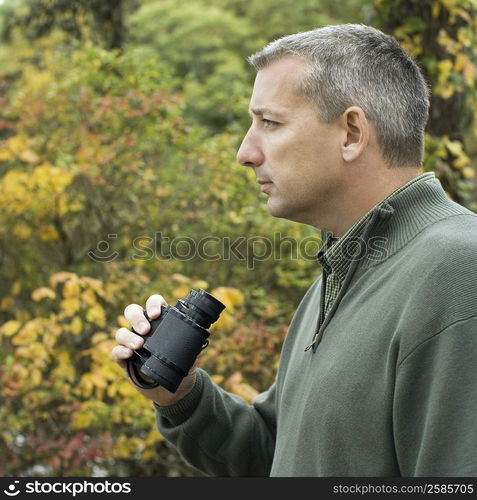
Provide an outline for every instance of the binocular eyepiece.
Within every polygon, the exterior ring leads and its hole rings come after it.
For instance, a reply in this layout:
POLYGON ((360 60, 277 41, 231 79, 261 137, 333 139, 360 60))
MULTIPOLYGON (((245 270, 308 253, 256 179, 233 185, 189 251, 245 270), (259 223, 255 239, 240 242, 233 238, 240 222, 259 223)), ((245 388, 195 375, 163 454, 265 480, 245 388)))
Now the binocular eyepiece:
POLYGON ((200 351, 207 347, 210 333, 207 329, 218 319, 225 305, 204 290, 191 290, 185 299, 178 300, 175 306, 162 306, 160 317, 151 321, 144 310, 145 317, 150 321, 151 329, 148 334, 144 335, 145 341, 144 345, 133 353, 132 357, 127 360, 128 373, 134 384, 145 389, 163 386, 170 392, 175 393, 182 380, 186 376, 193 365, 200 351), (154 381, 145 381, 143 375, 154 381))

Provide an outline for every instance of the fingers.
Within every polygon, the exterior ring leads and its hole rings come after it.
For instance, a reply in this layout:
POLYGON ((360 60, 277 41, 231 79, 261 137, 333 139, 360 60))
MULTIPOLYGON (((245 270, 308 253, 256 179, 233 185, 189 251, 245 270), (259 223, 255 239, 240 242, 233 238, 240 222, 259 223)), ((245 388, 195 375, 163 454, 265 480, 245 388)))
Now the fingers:
POLYGON ((124 370, 126 366, 125 361, 133 355, 133 351, 141 347, 144 343, 144 339, 140 336, 132 332, 125 328, 121 328, 117 330, 115 338, 119 345, 114 347, 111 352, 112 359, 120 365, 124 370))
POLYGON ((140 348, 144 343, 144 338, 132 332, 125 328, 119 328, 116 333, 116 340, 120 346, 130 349, 135 350, 140 348))
POLYGON ((114 361, 119 364, 124 368, 126 359, 130 358, 133 354, 132 350, 121 345, 118 345, 113 348, 111 352, 111 356, 113 360, 114 361))
POLYGON ((113 360, 120 366, 126 375, 128 375, 127 366, 127 362, 126 364, 127 359, 133 355, 133 351, 123 346, 118 345, 113 348, 111 352, 111 356, 113 360))
POLYGON ((154 294, 149 297, 146 302, 146 311, 150 319, 155 319, 160 315, 161 311, 161 306, 167 304, 166 300, 162 296, 158 294, 154 294))
POLYGON ((124 315, 126 319, 131 325, 135 332, 143 335, 148 333, 150 329, 150 324, 144 315, 143 308, 137 304, 131 304, 126 307, 124 311, 124 315))
MULTIPOLYGON (((139 304, 130 304, 125 308, 124 315, 126 319, 131 325, 135 332, 144 335, 150 331, 150 324, 145 317, 143 309, 139 304)), ((150 319, 155 319, 161 314, 161 306, 168 304, 160 294, 154 294, 149 297, 146 302, 146 312, 150 319)))
MULTIPOLYGON (((125 308, 124 313, 125 318, 131 325, 134 332, 124 328, 119 328, 116 333, 116 340, 119 345, 115 346, 111 352, 112 359, 120 365, 124 370, 126 367, 126 360, 133 355, 133 351, 142 347, 144 343, 144 339, 141 335, 147 334, 150 330, 150 324, 145 315, 142 307, 137 304, 130 304, 125 308)), ((161 313, 161 306, 166 305, 166 301, 160 294, 154 294, 149 297, 146 302, 146 313, 150 319, 156 319, 161 313)))

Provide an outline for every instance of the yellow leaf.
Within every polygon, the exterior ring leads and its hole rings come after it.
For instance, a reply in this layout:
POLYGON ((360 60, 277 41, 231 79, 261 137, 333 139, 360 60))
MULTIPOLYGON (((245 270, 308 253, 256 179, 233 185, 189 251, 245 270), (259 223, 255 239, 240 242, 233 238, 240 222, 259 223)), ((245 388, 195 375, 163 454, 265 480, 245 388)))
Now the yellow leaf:
POLYGON ((55 352, 55 357, 58 364, 53 371, 51 379, 54 380, 60 379, 63 380, 71 381, 75 380, 76 373, 69 354, 66 352, 55 352))
POLYGON ((81 299, 82 301, 90 306, 94 306, 98 303, 97 302, 96 296, 93 290, 89 289, 87 289, 81 293, 81 299))
POLYGON ((102 388, 106 388, 107 386, 105 378, 99 373, 94 373, 92 374, 91 375, 91 380, 96 387, 102 388))
POLYGON ((207 281, 203 280, 196 280, 198 281, 194 281, 191 285, 192 288, 197 289, 202 289, 206 290, 207 289, 209 285, 207 281))
POLYGON ((44 328, 45 326, 44 321, 40 318, 36 318, 31 320, 24 324, 22 328, 16 333, 12 340, 13 344, 18 346, 25 345, 30 345, 37 340, 38 334, 43 333, 44 328))
POLYGON ((455 89, 453 86, 449 85, 443 85, 445 86, 436 87, 434 93, 440 97, 444 99, 449 99, 454 93, 455 89))
POLYGON ((185 283, 189 283, 191 281, 187 277, 179 273, 174 273, 170 276, 173 280, 183 284, 185 283))
POLYGON ((471 47, 474 42, 472 37, 470 33, 461 29, 461 30, 458 31, 457 36, 458 41, 465 47, 471 47))
POLYGON ((93 387, 93 382, 91 378, 91 374, 90 373, 86 373, 81 377, 80 382, 77 388, 77 392, 82 396, 86 398, 87 398, 92 395, 93 387))
POLYGON ((13 305, 13 301, 12 297, 6 296, 8 297, 4 297, 0 302, 0 309, 3 310, 10 310, 13 305))
POLYGON ((463 154, 463 146, 461 142, 456 140, 457 141, 452 141, 448 140, 445 144, 448 150, 455 156, 459 156, 463 154))
POLYGON ((243 399, 249 403, 258 395, 258 391, 248 384, 242 381, 242 375, 240 372, 236 372, 231 376, 227 380, 224 385, 227 390, 239 396, 243 399))
MULTIPOLYGON (((116 395, 117 391, 117 386, 114 384, 109 384, 107 388, 107 393, 108 397, 112 398, 116 395)), ((116 423, 120 420, 116 419, 115 421, 113 414, 113 422, 117 422, 116 423)))
POLYGON ((119 458, 128 458, 131 452, 127 437, 123 435, 120 435, 116 442, 115 451, 115 455, 119 458))
POLYGON ((91 337, 91 341, 92 345, 96 345, 108 340, 108 336, 106 333, 102 332, 98 332, 91 337))
POLYGON ((36 167, 33 172, 33 176, 31 180, 34 186, 50 193, 59 195, 63 193, 65 188, 70 184, 73 178, 73 174, 67 170, 45 163, 36 167))
POLYGON ((455 8, 455 13, 460 17, 470 24, 472 23, 472 18, 470 14, 465 9, 461 8, 457 8, 456 10, 455 8))
POLYGON ((4 149, 0 149, 0 162, 4 162, 7 161, 12 158, 12 156, 10 152, 4 149))
POLYGON ((81 333, 82 329, 82 322, 80 317, 76 316, 75 316, 72 321, 70 326, 70 330, 73 335, 78 335, 81 333))
POLYGON ((238 395, 243 399, 250 404, 253 400, 259 393, 253 387, 245 383, 241 383, 231 387, 230 391, 234 394, 238 395))
POLYGON ((224 331, 224 332, 228 332, 232 330, 235 323, 233 316, 231 316, 226 310, 224 311, 223 311, 218 320, 213 324, 211 326, 208 330, 213 331, 216 329, 224 331))
POLYGON ((121 315, 117 317, 117 322, 119 326, 125 328, 130 329, 131 325, 130 324, 123 315, 121 315))
POLYGON ((211 377, 212 381, 216 384, 221 384, 224 380, 224 376, 222 375, 212 375, 211 377))
POLYGON ((438 62, 437 65, 439 72, 438 79, 439 83, 444 83, 447 79, 453 67, 453 63, 450 59, 446 59, 438 62))
POLYGON ((474 169, 471 167, 467 167, 463 169, 463 176, 467 179, 475 178, 476 177, 476 173, 474 169))
POLYGON ((14 296, 20 295, 19 294, 21 290, 21 282, 17 280, 17 281, 14 282, 11 288, 11 294, 14 296))
POLYGON ((94 420, 94 416, 92 412, 78 412, 74 414, 73 415, 72 424, 72 428, 76 430, 88 428, 94 420))
POLYGON ((157 453, 155 449, 153 448, 146 448, 142 451, 141 456, 141 460, 146 462, 150 460, 155 460, 153 459, 157 458, 157 453))
POLYGON ((31 296, 33 301, 37 302, 45 298, 54 299, 56 298, 56 294, 51 288, 45 287, 41 287, 33 291, 31 296))
POLYGON ((23 150, 27 148, 27 143, 24 137, 18 136, 11 136, 7 141, 7 145, 8 149, 16 155, 19 155, 23 150))
POLYGON ((158 187, 157 187, 155 192, 156 196, 161 197, 168 196, 170 193, 170 189, 160 186, 158 187))
POLYGON ((41 362, 42 360, 46 360, 48 357, 48 352, 44 345, 42 343, 36 342, 29 346, 25 346, 25 348, 27 348, 29 352, 29 357, 35 361, 36 362, 41 362))
POLYGON ((477 70, 475 65, 468 59, 466 59, 464 63, 463 72, 464 79, 466 84, 470 87, 474 86, 473 85, 477 70))
POLYGON ((457 0, 440 0, 440 3, 442 3, 448 11, 453 11, 455 7, 456 1, 457 0))
POLYGON ((15 378, 19 380, 27 380, 29 377, 29 370, 26 369, 23 365, 19 364, 15 364, 12 368, 12 371, 15 378))
POLYGON ((103 286, 101 281, 97 279, 86 276, 83 276, 80 281, 84 284, 86 284, 92 288, 97 294, 102 296, 101 293, 103 289, 103 286))
POLYGON ((73 298, 67 298, 61 301, 60 305, 60 309, 68 316, 72 316, 80 310, 81 304, 80 300, 77 298, 71 297, 73 298))
POLYGON ((27 149, 20 154, 20 159, 24 162, 30 164, 34 164, 39 162, 39 158, 37 154, 31 150, 27 149))
POLYGON ((96 306, 90 307, 87 311, 86 316, 86 320, 91 323, 97 324, 98 326, 103 327, 106 325, 106 321, 104 309, 98 304, 94 305, 96 306))
POLYGON ((182 285, 178 287, 177 287, 171 292, 174 299, 180 299, 185 298, 188 294, 190 290, 190 287, 186 285, 182 285))
POLYGON ((38 234, 39 238, 43 241, 50 241, 57 240, 59 237, 58 233, 54 227, 50 225, 44 227, 42 227, 38 230, 38 234))
POLYGON ((52 287, 59 283, 61 283, 65 281, 75 277, 77 278, 77 275, 73 273, 64 271, 55 274, 50 277, 50 286, 52 287))
POLYGON ((454 69, 457 72, 461 72, 467 59, 467 57, 461 53, 458 53, 456 56, 455 60, 454 69))
POLYGON ((30 373, 29 377, 32 384, 32 385, 37 386, 41 384, 42 380, 42 374, 40 370, 38 369, 34 369, 30 371, 30 373))
POLYGON ((63 291, 63 295, 65 298, 74 297, 78 297, 80 293, 80 287, 77 279, 70 279, 64 284, 63 291))
POLYGON ((129 397, 137 394, 135 389, 134 388, 131 383, 125 380, 119 385, 118 391, 122 396, 129 397))
POLYGON ((160 432, 156 429, 152 429, 148 434, 144 442, 145 445, 148 446, 154 445, 157 441, 162 441, 165 439, 164 438, 160 432))
POLYGON ((16 333, 20 327, 21 326, 21 322, 14 320, 10 320, 3 324, 0 328, 0 333, 6 336, 10 336, 16 333))
POLYGON ((470 164, 470 159, 469 157, 465 155, 461 155, 452 162, 453 166, 457 168, 462 168, 470 164))
POLYGON ((32 232, 31 228, 23 224, 18 224, 14 226, 12 231, 13 235, 18 237, 19 238, 24 240, 29 238, 30 237, 32 232))
POLYGON ((233 310, 235 306, 240 305, 244 300, 244 295, 238 289, 231 287, 219 287, 212 290, 211 294, 225 305, 229 310, 233 310))
POLYGON ((20 358, 30 359, 31 355, 31 352, 29 346, 28 347, 24 346, 21 346, 16 349, 16 355, 19 359, 20 358))

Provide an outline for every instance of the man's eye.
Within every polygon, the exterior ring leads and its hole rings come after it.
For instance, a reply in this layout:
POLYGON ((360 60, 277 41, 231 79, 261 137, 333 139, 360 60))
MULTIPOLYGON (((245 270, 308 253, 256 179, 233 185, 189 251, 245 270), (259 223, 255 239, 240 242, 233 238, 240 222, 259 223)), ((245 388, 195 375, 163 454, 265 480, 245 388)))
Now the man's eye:
POLYGON ((262 119, 261 121, 264 123, 264 127, 267 128, 272 128, 279 124, 277 123, 279 122, 275 122, 275 121, 263 118, 262 119))

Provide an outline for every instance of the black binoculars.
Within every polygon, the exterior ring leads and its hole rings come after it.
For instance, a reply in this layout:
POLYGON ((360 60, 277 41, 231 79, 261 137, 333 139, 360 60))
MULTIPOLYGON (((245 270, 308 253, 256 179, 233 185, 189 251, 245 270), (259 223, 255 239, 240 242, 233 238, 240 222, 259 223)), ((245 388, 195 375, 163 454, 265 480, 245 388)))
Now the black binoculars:
POLYGON ((210 333, 207 329, 218 319, 225 305, 204 290, 191 290, 185 299, 178 300, 175 306, 162 306, 160 316, 156 319, 152 320, 144 313, 151 325, 151 331, 145 336, 144 346, 134 352, 133 356, 127 360, 128 373, 133 383, 142 388, 146 389, 162 386, 174 394, 181 382, 193 365, 200 351, 207 347, 210 333), (143 375, 152 381, 145 380, 143 375))

